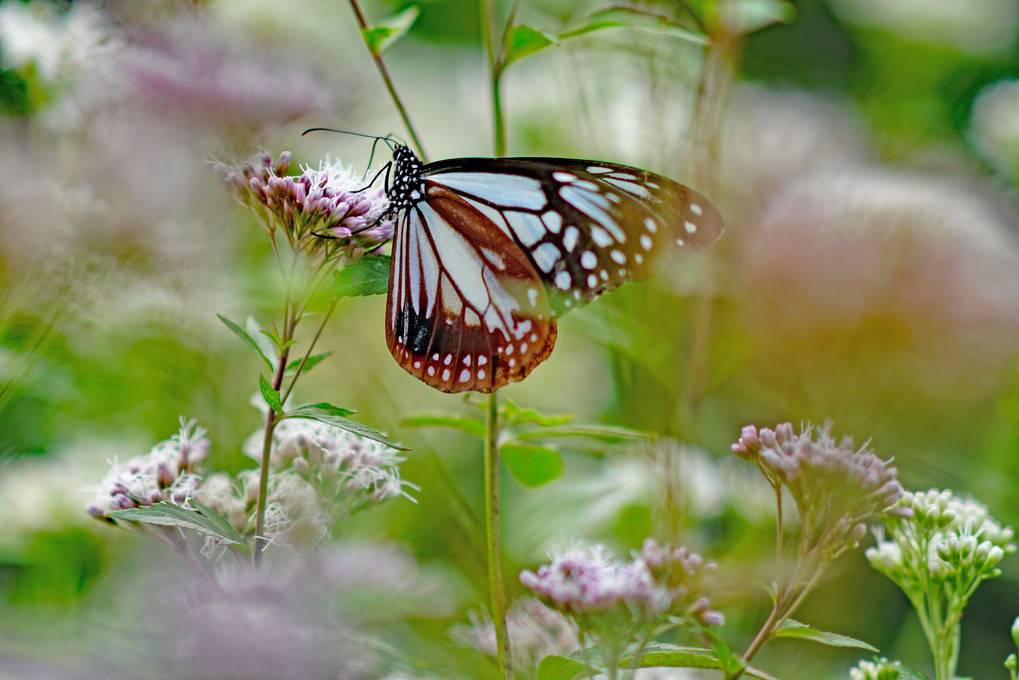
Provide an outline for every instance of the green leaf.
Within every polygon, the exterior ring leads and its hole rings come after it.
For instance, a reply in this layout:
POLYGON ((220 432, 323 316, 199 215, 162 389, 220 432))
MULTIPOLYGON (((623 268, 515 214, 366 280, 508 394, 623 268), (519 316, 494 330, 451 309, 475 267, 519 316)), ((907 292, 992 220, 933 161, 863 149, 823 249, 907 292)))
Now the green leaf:
POLYGON ((281 399, 280 393, 271 386, 271 385, 261 373, 259 375, 259 386, 263 397, 267 405, 276 413, 282 413, 284 409, 281 399))
POLYGON ((164 526, 174 526, 195 531, 216 537, 228 544, 245 546, 244 539, 227 520, 208 507, 192 499, 188 502, 194 505, 194 509, 186 508, 174 504, 163 502, 151 506, 114 511, 109 513, 111 517, 143 523, 164 526))
MULTIPOLYGON (((320 354, 310 355, 305 362, 302 371, 305 374, 333 353, 330 351, 320 354)), ((301 364, 303 357, 290 361, 286 370, 288 374, 294 372, 301 364)))
POLYGON ((579 661, 566 657, 551 655, 542 659, 537 671, 536 680, 576 680, 593 676, 599 671, 579 661))
POLYGON ((526 408, 522 408, 518 406, 512 401, 507 399, 502 406, 500 416, 506 423, 517 424, 533 423, 545 427, 563 425, 573 420, 574 415, 548 415, 542 414, 535 410, 526 408))
POLYGON ((552 45, 558 45, 558 37, 525 25, 516 25, 509 30, 506 37, 505 50, 503 58, 503 67, 552 45))
POLYGON ((558 38, 562 40, 609 28, 628 28, 675 38, 698 45, 705 45, 710 42, 708 37, 670 20, 666 17, 635 8, 625 7, 614 7, 591 14, 579 25, 560 34, 558 38))
POLYGON ((381 432, 361 423, 349 419, 338 414, 342 412, 351 413, 350 411, 324 403, 319 403, 298 408, 282 415, 280 419, 293 418, 308 418, 331 425, 363 437, 377 441, 392 448, 402 451, 407 451, 408 449, 390 440, 381 432))
POLYGON ((787 619, 773 634, 773 638, 785 638, 809 640, 832 647, 843 647, 864 649, 878 654, 878 649, 867 643, 845 635, 819 630, 795 620, 787 619))
POLYGON ((563 465, 559 452, 552 448, 529 444, 509 443, 500 447, 500 452, 514 478, 523 485, 527 487, 538 487, 550 482, 559 477, 562 473, 563 465))
POLYGON ((796 10, 794 5, 786 0, 742 0, 735 5, 735 15, 732 20, 730 29, 739 34, 749 34, 778 23, 789 23, 793 21, 796 15, 796 10))
MULTIPOLYGON (((694 647, 684 647, 666 644, 653 644, 646 647, 640 658, 636 659, 634 654, 623 657, 620 664, 622 668, 646 668, 657 667, 690 668, 721 670, 722 664, 714 653, 709 649, 694 647)), ((747 667, 742 675, 760 680, 779 680, 769 674, 752 667, 747 667)))
POLYGON ((570 426, 551 426, 541 430, 516 433, 514 438, 518 440, 527 440, 543 438, 564 437, 586 437, 609 443, 616 443, 630 439, 638 439, 648 437, 647 433, 622 427, 595 425, 574 425, 570 426))
POLYGON ((485 437, 485 425, 480 420, 456 414, 443 412, 417 414, 404 418, 401 424, 406 427, 446 427, 462 431, 482 439, 485 437))
POLYGON ((286 412, 284 417, 289 418, 303 418, 316 419, 321 416, 326 416, 343 417, 355 414, 355 411, 333 405, 327 402, 321 402, 317 403, 302 405, 286 412))
POLYGON ((358 259, 348 264, 335 275, 332 290, 332 294, 337 297, 354 297, 359 296, 382 295, 387 293, 391 260, 391 256, 379 254, 372 254, 358 259))
POLYGON ((381 21, 378 25, 362 29, 362 35, 373 56, 377 57, 383 53, 402 37, 406 35, 420 13, 420 6, 412 5, 402 11, 381 21))
POLYGON ((268 366, 270 370, 274 369, 273 364, 249 333, 235 323, 223 316, 217 313, 217 317, 236 335, 246 344, 257 352, 268 366))

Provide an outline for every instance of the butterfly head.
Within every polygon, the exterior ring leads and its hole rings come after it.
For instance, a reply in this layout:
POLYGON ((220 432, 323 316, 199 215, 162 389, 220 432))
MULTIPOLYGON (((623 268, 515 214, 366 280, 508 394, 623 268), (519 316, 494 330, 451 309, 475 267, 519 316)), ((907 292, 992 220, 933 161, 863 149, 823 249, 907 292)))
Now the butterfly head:
POLYGON ((422 162, 407 146, 397 144, 393 150, 394 171, 391 184, 387 188, 387 195, 392 210, 399 211, 409 208, 424 198, 425 192, 424 184, 421 178, 422 162))

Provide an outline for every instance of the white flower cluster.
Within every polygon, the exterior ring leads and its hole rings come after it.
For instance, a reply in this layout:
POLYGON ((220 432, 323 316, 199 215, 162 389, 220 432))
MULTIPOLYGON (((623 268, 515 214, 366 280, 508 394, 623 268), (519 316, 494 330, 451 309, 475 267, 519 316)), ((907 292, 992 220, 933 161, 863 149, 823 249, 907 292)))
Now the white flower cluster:
POLYGON ((902 520, 891 526, 891 537, 886 539, 883 532, 878 532, 876 545, 866 551, 867 558, 874 568, 895 580, 920 578, 919 570, 925 570, 931 578, 941 581, 962 579, 970 584, 997 575, 996 566, 1005 555, 1015 551, 1014 531, 1011 527, 1003 526, 990 517, 987 508, 975 500, 956 496, 949 490, 931 489, 923 492, 907 492, 898 505, 912 509, 914 520, 902 520))
POLYGON ((87 513, 103 520, 111 511, 152 505, 163 501, 181 505, 192 497, 201 481, 200 466, 209 453, 210 442, 205 436, 205 429, 196 426, 195 421, 186 421, 181 417, 180 430, 177 435, 156 445, 148 453, 131 459, 124 463, 113 461, 110 470, 101 482, 94 501, 87 506, 87 513))
POLYGON ((866 661, 862 661, 854 668, 849 671, 851 680, 897 680, 903 676, 904 670, 899 661, 889 661, 886 657, 882 657, 872 662, 866 661))

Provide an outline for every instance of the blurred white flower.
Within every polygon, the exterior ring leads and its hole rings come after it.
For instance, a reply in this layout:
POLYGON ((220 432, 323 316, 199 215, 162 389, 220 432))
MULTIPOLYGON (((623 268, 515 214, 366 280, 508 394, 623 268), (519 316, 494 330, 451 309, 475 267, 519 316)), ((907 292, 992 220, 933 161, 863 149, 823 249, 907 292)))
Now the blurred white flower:
POLYGON ((1019 178, 1019 80, 1001 80, 982 89, 974 99, 969 129, 969 137, 979 153, 1001 172, 1013 178, 1019 178))
POLYGON ((5 68, 17 71, 30 70, 47 84, 67 84, 83 72, 93 69, 121 45, 121 39, 109 20, 96 5, 88 2, 74 2, 62 15, 54 3, 43 0, 33 0, 27 3, 11 2, 0 4, 0 63, 5 68))
POLYGON ((1002 54, 1012 49, 1019 29, 1019 5, 1013 0, 969 0, 962 2, 954 0, 831 0, 834 9, 844 18, 855 23, 882 27, 906 38, 938 45, 949 45, 972 54, 1002 54))

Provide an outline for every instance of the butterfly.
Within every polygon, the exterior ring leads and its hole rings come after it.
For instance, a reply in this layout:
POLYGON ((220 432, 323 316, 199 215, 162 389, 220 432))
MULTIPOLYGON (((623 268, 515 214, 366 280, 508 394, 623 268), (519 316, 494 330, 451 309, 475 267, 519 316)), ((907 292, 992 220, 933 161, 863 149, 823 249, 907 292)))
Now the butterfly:
POLYGON ((720 214, 703 195, 664 176, 621 164, 564 158, 461 158, 424 163, 406 146, 384 138, 391 146, 394 161, 386 166, 386 193, 395 222, 385 326, 388 348, 401 367, 430 386, 447 393, 474 391, 487 393, 524 378, 553 351, 559 317, 625 282, 649 277, 671 254, 704 250, 718 239, 724 227, 720 214))

